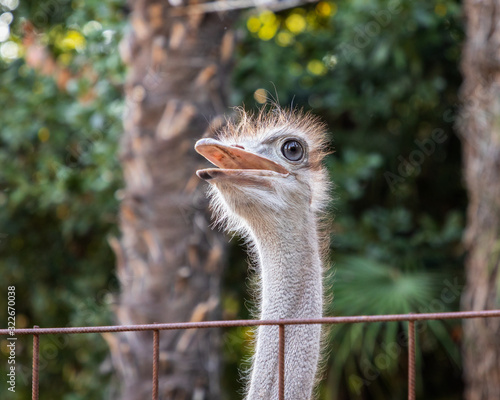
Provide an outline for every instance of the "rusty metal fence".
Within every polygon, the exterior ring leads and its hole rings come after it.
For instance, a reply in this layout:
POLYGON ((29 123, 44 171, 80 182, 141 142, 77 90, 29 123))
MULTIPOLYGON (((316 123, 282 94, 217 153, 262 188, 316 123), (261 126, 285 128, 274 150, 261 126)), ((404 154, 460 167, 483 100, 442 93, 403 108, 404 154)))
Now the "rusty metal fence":
MULTIPOLYGON (((408 400, 415 400, 416 377, 415 372, 415 322, 420 321, 454 319, 485 318, 500 317, 500 310, 486 310, 488 311, 406 314, 334 317, 329 317, 314 319, 249 320, 239 320, 169 323, 137 325, 101 326, 91 327, 41 328, 37 326, 31 329, 15 329, 15 335, 33 335, 32 372, 32 400, 39 400, 39 343, 41 335, 62 334, 98 333, 113 332, 148 331, 153 331, 153 353, 152 400, 159 400, 159 374, 158 370, 159 356, 160 330, 167 330, 221 328, 266 325, 279 325, 279 400, 285 400, 285 358, 286 354, 285 341, 286 325, 313 324, 345 324, 404 321, 408 322, 408 400)), ((12 332, 7 329, 0 329, 0 335, 8 335, 12 332)))

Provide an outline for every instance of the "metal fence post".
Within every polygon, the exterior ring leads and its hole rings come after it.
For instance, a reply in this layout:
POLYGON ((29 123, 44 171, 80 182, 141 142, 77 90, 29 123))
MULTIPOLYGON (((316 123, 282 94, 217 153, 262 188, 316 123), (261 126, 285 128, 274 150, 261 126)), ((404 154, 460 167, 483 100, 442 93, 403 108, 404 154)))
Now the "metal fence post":
POLYGON ((284 400, 285 398, 285 324, 279 324, 279 400, 284 400))
MULTIPOLYGON (((38 400, 39 398, 39 334, 33 334, 33 344, 32 367, 32 400, 38 400)), ((40 327, 35 325, 33 328, 36 329, 40 327)))
POLYGON ((159 330, 154 330, 153 333, 153 379, 152 400, 158 400, 159 396, 158 392, 159 386, 159 373, 158 369, 159 359, 159 330))
POLYGON ((408 400, 415 400, 416 396, 415 391, 416 391, 415 360, 415 322, 411 320, 408 323, 408 400))

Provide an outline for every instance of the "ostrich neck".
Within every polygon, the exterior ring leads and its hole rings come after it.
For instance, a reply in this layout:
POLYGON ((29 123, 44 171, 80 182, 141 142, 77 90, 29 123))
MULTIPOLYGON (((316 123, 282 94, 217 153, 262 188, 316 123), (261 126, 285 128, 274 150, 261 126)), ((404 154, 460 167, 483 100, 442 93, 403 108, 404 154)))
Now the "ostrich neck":
POLYGON ((321 277, 322 271, 317 242, 317 235, 314 218, 306 219, 300 224, 292 225, 287 224, 282 230, 280 226, 267 226, 254 233, 254 239, 258 254, 259 269, 261 281, 261 318, 267 319, 282 318, 297 318, 301 315, 320 314, 322 310, 321 299, 321 277))
MULTIPOLYGON (((303 215, 301 220, 294 219, 293 224, 274 221, 275 225, 267 220, 266 225, 252 228, 252 233, 259 259, 261 288, 261 319, 298 318, 314 318, 322 316, 322 270, 319 253, 315 219, 313 215, 303 215)), ((320 333, 321 329, 319 325, 298 325, 285 327, 285 397, 294 400, 307 400, 311 398, 320 351, 320 333)), ((262 326, 258 328, 256 350, 247 400, 273 400, 278 398, 278 326, 262 326)))

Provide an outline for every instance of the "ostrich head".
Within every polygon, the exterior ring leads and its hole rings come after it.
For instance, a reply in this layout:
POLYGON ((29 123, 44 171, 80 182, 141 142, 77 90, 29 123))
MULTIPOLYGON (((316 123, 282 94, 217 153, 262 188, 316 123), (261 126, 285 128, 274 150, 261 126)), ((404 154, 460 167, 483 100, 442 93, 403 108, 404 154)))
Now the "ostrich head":
MULTIPOLYGON (((322 163, 325 153, 325 127, 313 115, 273 108, 251 116, 241 110, 239 123, 229 123, 215 139, 201 139, 196 144, 195 149, 217 167, 196 171, 199 177, 211 183, 212 204, 219 223, 229 230, 236 231, 246 237, 259 270, 260 292, 260 319, 297 318, 316 318, 322 315, 323 300, 321 251, 327 246, 319 246, 318 241, 326 244, 318 234, 318 217, 327 201, 328 185, 327 175, 322 163)), ((286 363, 286 398, 298 400, 310 400, 320 352, 320 327, 312 325, 287 327, 285 346, 288 355, 286 363)), ((277 326, 260 326, 258 330, 253 366, 246 400, 278 400, 278 358, 277 326)))
POLYGON ((194 148, 217 167, 197 171, 197 175, 211 184, 211 196, 213 208, 220 224, 231 230, 245 234, 256 225, 279 219, 286 221, 286 214, 290 219, 307 211, 316 214, 323 209, 326 202, 329 185, 326 172, 322 165, 322 161, 325 155, 325 126, 315 117, 307 113, 273 108, 269 110, 261 110, 257 115, 249 115, 240 109, 240 122, 227 124, 216 139, 207 138, 199 140, 194 148))

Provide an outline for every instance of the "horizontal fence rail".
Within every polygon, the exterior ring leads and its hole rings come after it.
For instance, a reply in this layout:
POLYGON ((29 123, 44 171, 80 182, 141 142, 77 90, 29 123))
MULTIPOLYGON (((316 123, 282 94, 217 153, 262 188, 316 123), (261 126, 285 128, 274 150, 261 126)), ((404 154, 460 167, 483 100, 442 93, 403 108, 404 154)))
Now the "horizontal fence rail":
POLYGON ((259 326, 264 325, 275 325, 279 327, 279 400, 285 400, 285 329, 285 325, 324 324, 342 324, 388 322, 404 321, 408 323, 408 400, 415 400, 416 375, 415 368, 415 321, 422 321, 456 319, 485 318, 500 317, 500 310, 485 310, 481 311, 474 311, 435 313, 352 316, 305 319, 253 320, 238 320, 166 323, 135 325, 51 328, 27 328, 11 330, 7 329, 0 329, 0 335, 33 335, 32 376, 32 400, 39 400, 39 347, 40 335, 120 332, 143 331, 153 331, 153 363, 152 400, 159 400, 159 374, 158 370, 159 356, 159 331, 164 330, 173 330, 259 326))

